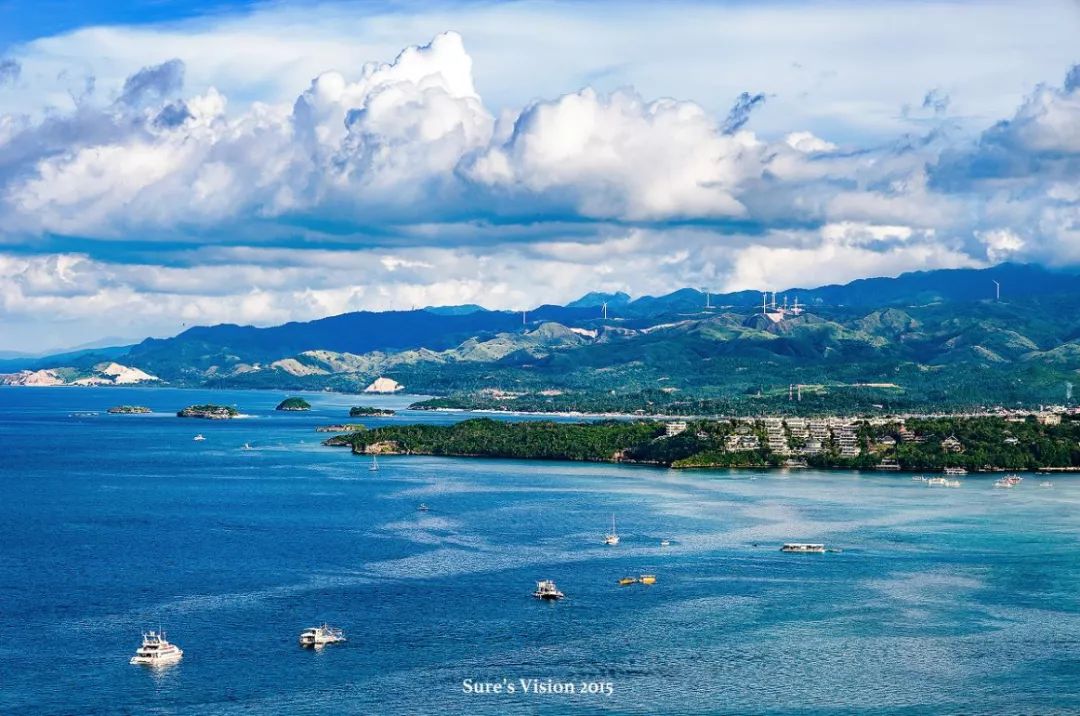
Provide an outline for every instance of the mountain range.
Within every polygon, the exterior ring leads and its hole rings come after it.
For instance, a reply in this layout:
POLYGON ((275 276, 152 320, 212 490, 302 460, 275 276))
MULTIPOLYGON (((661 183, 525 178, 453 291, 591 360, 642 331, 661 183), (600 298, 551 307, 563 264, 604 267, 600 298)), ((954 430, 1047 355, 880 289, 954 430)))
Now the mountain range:
POLYGON ((798 408, 805 410, 908 409, 1064 401, 1080 362, 1080 276, 1029 265, 1005 264, 991 268, 926 271, 813 288, 796 288, 770 295, 749 291, 707 295, 691 287, 661 296, 591 293, 564 306, 545 305, 523 313, 464 306, 388 312, 359 312, 266 328, 225 325, 192 328, 169 339, 148 339, 136 345, 35 359, 5 361, 8 370, 60 369, 73 382, 114 361, 174 385, 359 391, 382 375, 398 381, 410 392, 437 395, 434 406, 537 409, 658 410, 677 412, 798 408))

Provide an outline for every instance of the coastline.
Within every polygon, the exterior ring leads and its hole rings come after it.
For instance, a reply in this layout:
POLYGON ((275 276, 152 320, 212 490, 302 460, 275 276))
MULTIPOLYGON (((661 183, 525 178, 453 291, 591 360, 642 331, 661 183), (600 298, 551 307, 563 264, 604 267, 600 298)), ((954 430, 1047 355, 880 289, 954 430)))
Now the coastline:
MULTIPOLYGON (((942 471, 910 469, 906 468, 886 470, 839 466, 781 465, 766 464, 738 465, 709 464, 705 465, 682 465, 651 461, 606 459, 602 458, 578 459, 570 457, 524 457, 517 455, 437 452, 416 450, 408 451, 385 451, 369 452, 357 451, 354 446, 350 452, 355 456, 369 457, 373 455, 395 457, 431 457, 478 460, 507 460, 529 462, 565 462, 583 464, 604 464, 634 467, 647 467, 683 471, 702 470, 796 472, 811 470, 821 472, 830 472, 904 476, 909 478, 913 475, 943 475, 942 471)), ((1036 474, 1044 472, 1067 473, 1080 473, 1080 466, 1073 467, 1008 468, 994 468, 969 470, 966 476, 979 475, 994 475, 1014 473, 1036 474)), ((349 447, 351 443, 331 443, 332 437, 321 444, 327 447, 349 447)))

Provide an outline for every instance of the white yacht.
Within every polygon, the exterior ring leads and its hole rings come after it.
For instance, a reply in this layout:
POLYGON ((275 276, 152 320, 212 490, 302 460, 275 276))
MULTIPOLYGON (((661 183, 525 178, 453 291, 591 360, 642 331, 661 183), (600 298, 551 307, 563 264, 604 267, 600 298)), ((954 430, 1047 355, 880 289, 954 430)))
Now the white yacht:
POLYGON ((620 538, 616 530, 614 513, 612 516, 612 523, 611 532, 604 537, 604 544, 610 546, 614 546, 619 544, 620 538))
POLYGON ((136 665, 160 666, 178 662, 183 657, 183 652, 180 648, 166 640, 164 632, 149 631, 143 634, 143 640, 135 655, 131 658, 130 663, 136 665))
POLYGON ((299 635, 299 643, 302 647, 309 648, 319 648, 329 644, 339 643, 347 641, 341 629, 332 627, 324 623, 323 625, 306 629, 299 635))
POLYGON ((195 441, 205 441, 206 439, 202 434, 198 434, 192 439, 195 441))
POLYGON ((946 467, 943 471, 945 475, 954 476, 966 476, 968 473, 966 469, 962 467, 946 467))
POLYGON ((784 552, 803 553, 825 553, 826 549, 824 544, 810 543, 786 543, 781 547, 780 551, 784 552))
POLYGON ((552 601, 562 599, 565 595, 559 590, 553 580, 542 580, 537 582, 537 586, 533 596, 539 599, 552 601))

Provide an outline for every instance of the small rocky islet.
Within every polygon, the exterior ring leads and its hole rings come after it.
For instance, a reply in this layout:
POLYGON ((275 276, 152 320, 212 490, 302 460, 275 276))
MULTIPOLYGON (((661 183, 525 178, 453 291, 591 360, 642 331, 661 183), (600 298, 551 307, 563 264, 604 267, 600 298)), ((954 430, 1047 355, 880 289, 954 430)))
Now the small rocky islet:
POLYGON ((132 405, 120 405, 108 408, 106 413, 113 414, 148 414, 152 412, 149 407, 132 405))
POLYGON ((387 409, 368 406, 357 406, 350 408, 349 417, 359 417, 363 416, 374 417, 391 416, 395 415, 395 411, 391 409, 387 409))
POLYGON ((236 418, 240 413, 235 407, 210 404, 202 405, 192 405, 184 408, 177 412, 177 416, 183 418, 196 418, 216 420, 236 418))

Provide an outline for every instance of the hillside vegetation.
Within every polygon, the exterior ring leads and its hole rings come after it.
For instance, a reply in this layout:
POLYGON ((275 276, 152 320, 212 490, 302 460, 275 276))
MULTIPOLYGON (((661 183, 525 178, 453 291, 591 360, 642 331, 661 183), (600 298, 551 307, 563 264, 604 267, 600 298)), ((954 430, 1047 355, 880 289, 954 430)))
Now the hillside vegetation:
MULTIPOLYGON (((388 453, 528 459, 623 462, 662 465, 678 468, 780 466, 797 457, 805 442, 786 431, 783 451, 769 449, 766 424, 759 420, 689 420, 684 431, 667 437, 665 424, 659 421, 543 422, 508 422, 482 418, 446 425, 417 424, 380 427, 338 436, 325 442, 332 446, 349 446, 357 453, 388 453), (732 439, 750 440, 755 448, 733 448, 732 439)), ((1017 422, 999 418, 910 419, 900 422, 872 424, 865 421, 852 423, 859 455, 844 458, 837 431, 824 441, 821 452, 804 459, 812 467, 873 469, 893 460, 904 470, 939 471, 946 467, 964 467, 971 471, 1080 467, 1080 421, 1067 420, 1058 425, 1042 425, 1033 418, 1017 422)))

